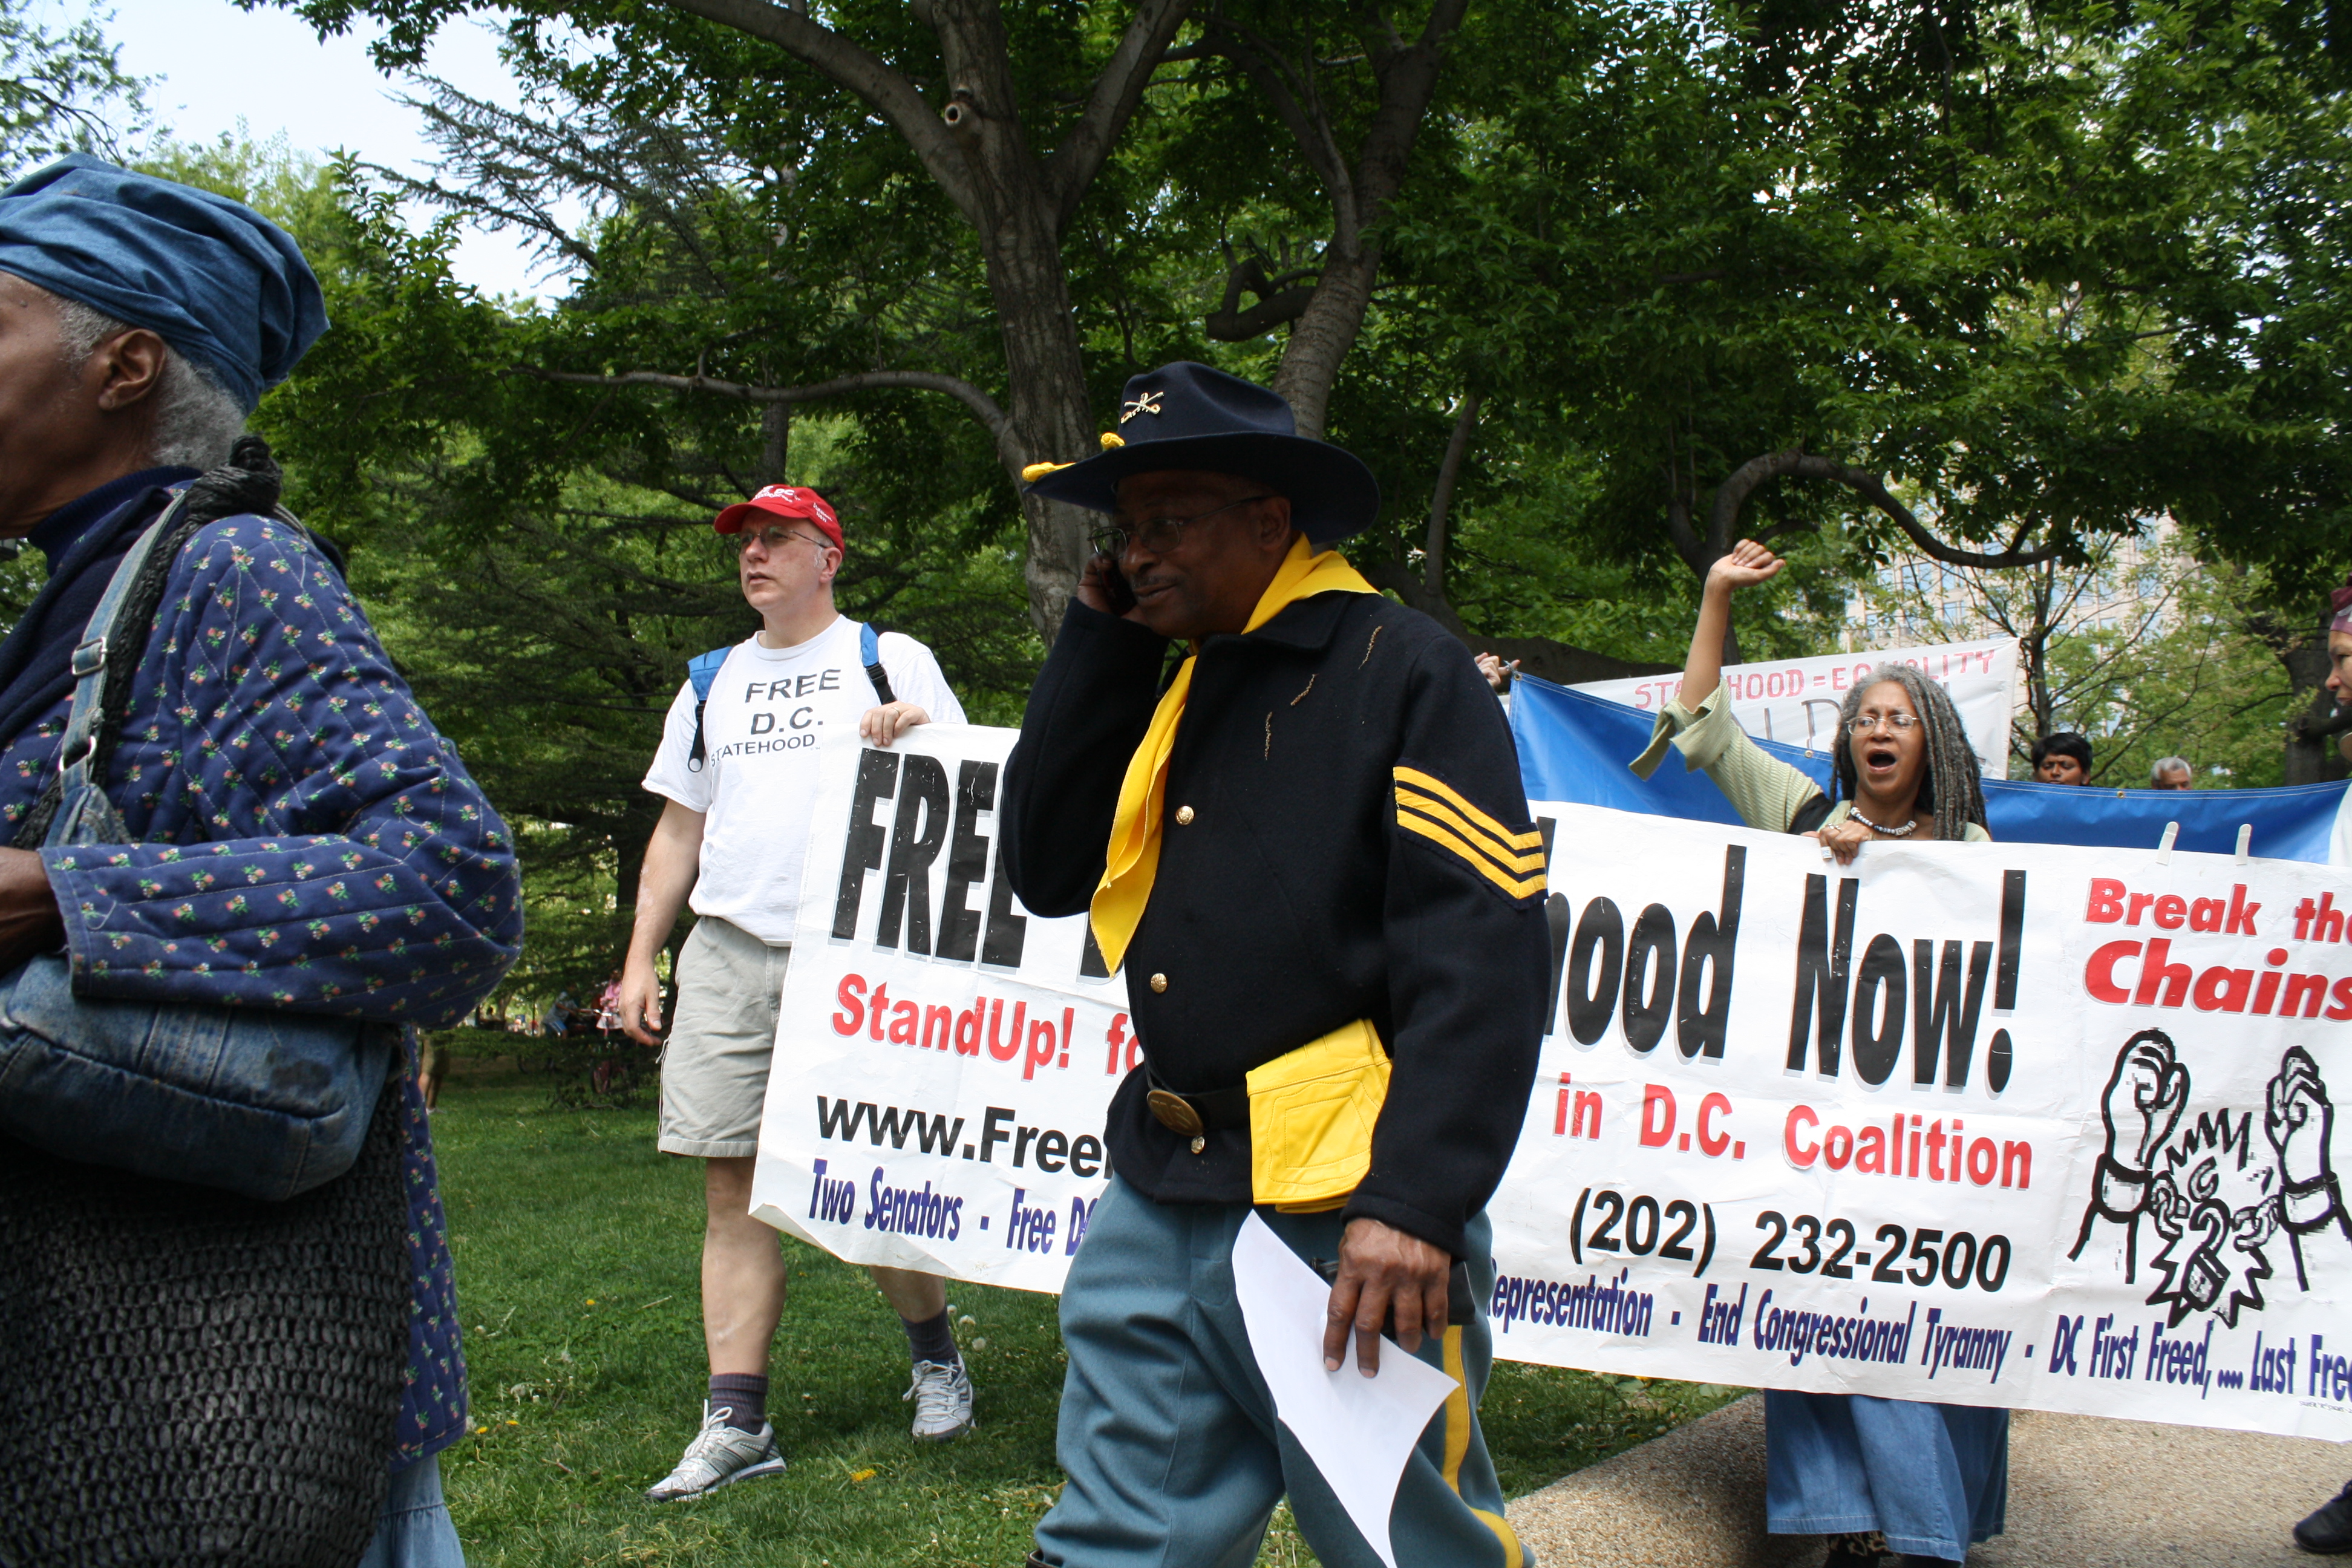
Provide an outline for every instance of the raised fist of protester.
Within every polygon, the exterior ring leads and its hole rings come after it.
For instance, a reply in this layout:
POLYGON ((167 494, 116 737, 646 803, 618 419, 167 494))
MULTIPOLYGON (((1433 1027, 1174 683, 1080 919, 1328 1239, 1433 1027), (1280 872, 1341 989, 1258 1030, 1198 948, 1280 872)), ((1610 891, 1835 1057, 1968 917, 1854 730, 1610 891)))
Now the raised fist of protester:
POLYGON ((2175 1125, 2186 1105, 2189 1089, 2189 1069, 2177 1062, 2169 1037, 2156 1030, 2145 1030, 2135 1036, 2118 1056, 2102 1100, 2102 1114, 2106 1131, 2106 1158, 2111 1164, 2132 1176, 2144 1177, 2150 1168, 2156 1152, 2175 1125))
POLYGON ((1418 1350, 1424 1333, 1442 1334, 1446 1324, 1452 1258, 1444 1249, 1372 1218, 1351 1219, 1342 1235, 1337 1277, 1329 1299, 1323 1348, 1327 1371, 1339 1369, 1351 1329, 1356 1338, 1359 1373, 1369 1377, 1378 1373, 1382 1325, 1393 1315, 1398 1342, 1408 1353, 1418 1350))
POLYGON ((12 969, 34 954, 59 950, 65 942, 62 918, 40 857, 33 851, 0 847, 0 973, 12 969))
POLYGON ((2278 1073, 2268 1086, 2264 1123, 2267 1137, 2277 1152, 2282 1180, 2290 1188, 2310 1188, 2324 1183, 2330 1173, 2329 1140, 2332 1128, 2332 1108, 2312 1057, 2298 1046, 2286 1052, 2278 1073))
POLYGON ((887 748, 901 735, 913 728, 930 721, 928 712, 919 705, 903 701, 896 701, 868 710, 859 720, 859 732, 861 739, 873 745, 887 748))
POLYGON ((1780 573, 1784 563, 1769 550, 1752 541, 1742 541, 1713 563, 1706 575, 1690 651, 1676 698, 1694 711, 1711 699, 1720 684, 1722 653, 1731 622, 1731 599, 1736 590, 1765 582, 1780 573))
POLYGON ((1708 571, 1706 584, 1707 590, 1732 591, 1759 584, 1769 580, 1783 569, 1785 562, 1763 545, 1752 540, 1739 542, 1726 554, 1717 559, 1708 571))

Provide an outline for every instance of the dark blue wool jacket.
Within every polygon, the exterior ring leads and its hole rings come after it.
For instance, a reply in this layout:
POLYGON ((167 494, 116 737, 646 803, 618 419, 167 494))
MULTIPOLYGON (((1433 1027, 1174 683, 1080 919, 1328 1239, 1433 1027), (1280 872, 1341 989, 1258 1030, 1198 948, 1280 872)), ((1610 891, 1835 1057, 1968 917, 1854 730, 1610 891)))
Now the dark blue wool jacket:
MULTIPOLYGON (((1392 1059, 1392 1079, 1371 1140, 1371 1168, 1345 1207, 1468 1258, 1470 1220, 1482 1211, 1514 1152, 1537 1066, 1549 982, 1542 837, 1529 820, 1510 733, 1467 648, 1427 616, 1371 594, 1327 593, 1289 605, 1254 633, 1205 638, 1168 767, 1163 837, 1152 893, 1125 958, 1129 1002, 1146 1061, 1123 1081, 1109 1107, 1107 1139, 1118 1174, 1160 1202, 1248 1203, 1253 1195, 1249 1127, 1212 1129, 1198 1152, 1148 1111, 1147 1072, 1186 1095, 1233 1090, 1256 1068, 1358 1018, 1371 1022, 1392 1059)), ((1169 645, 1145 627, 1073 603, 1031 696, 1002 796, 1005 873, 1026 908, 1050 917, 1085 911, 1101 876, 1121 780, 1158 705, 1169 645)))

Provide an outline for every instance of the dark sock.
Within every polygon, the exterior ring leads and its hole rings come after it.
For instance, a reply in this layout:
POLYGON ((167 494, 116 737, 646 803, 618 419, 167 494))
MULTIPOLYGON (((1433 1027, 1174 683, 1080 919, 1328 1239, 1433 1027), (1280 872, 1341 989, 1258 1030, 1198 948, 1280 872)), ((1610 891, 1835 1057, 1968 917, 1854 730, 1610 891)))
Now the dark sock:
POLYGON ((764 1376, 746 1374, 715 1374, 710 1377, 708 1395, 711 1407, 727 1409, 726 1423, 734 1428, 756 1434, 765 1423, 764 1407, 770 1380, 764 1376))
POLYGON ((934 1317, 919 1321, 901 1319, 909 1342, 911 1358, 917 1362, 928 1361, 943 1365, 957 1365, 959 1357, 948 1312, 944 1310, 934 1317))

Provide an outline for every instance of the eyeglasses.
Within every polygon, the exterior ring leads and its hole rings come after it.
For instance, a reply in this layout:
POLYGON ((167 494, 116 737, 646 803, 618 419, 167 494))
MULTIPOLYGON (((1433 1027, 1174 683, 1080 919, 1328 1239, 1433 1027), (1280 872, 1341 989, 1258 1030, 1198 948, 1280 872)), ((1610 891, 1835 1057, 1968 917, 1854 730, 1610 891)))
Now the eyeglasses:
POLYGON ((780 550, 790 541, 803 540, 815 544, 821 549, 833 549, 830 540, 803 532, 783 524, 742 529, 737 535, 736 545, 739 552, 747 549, 755 540, 772 553, 780 550))
POLYGON ((1189 516, 1157 515, 1131 523, 1118 523, 1094 531, 1088 539, 1097 554, 1116 558, 1139 546, 1153 554, 1166 554, 1179 546, 1185 527, 1234 508, 1266 500, 1281 499, 1271 492, 1240 499, 1189 516))
POLYGON ((1870 733, 1883 723, 1898 735, 1906 733, 1922 722, 1918 715, 1906 711, 1896 711, 1880 715, 1859 715, 1848 722, 1849 732, 1857 737, 1870 733))

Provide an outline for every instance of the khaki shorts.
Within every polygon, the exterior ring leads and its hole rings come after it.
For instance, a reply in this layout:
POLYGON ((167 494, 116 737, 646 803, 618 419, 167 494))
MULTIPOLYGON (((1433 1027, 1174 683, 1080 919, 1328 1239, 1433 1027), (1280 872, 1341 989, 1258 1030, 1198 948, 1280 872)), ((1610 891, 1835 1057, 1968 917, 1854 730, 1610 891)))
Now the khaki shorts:
POLYGON ((772 946, 722 919, 698 919, 679 952, 676 1011, 661 1060, 661 1100, 657 1147, 664 1152, 704 1158, 749 1158, 755 1154, 779 1016, 780 996, 790 958, 790 945, 772 946))

